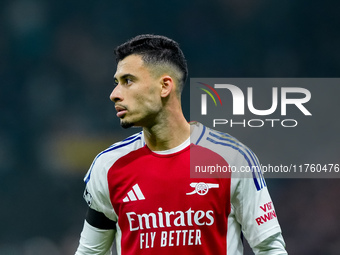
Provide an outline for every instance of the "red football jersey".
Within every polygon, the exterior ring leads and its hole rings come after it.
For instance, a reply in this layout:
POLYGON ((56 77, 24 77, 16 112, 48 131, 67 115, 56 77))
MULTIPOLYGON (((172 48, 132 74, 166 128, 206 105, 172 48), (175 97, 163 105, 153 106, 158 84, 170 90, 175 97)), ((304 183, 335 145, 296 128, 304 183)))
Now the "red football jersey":
POLYGON ((116 222, 116 238, 117 253, 122 255, 155 254, 169 255, 178 254, 212 255, 221 254, 239 255, 243 253, 242 234, 246 237, 251 246, 255 246, 267 238, 281 231, 266 185, 260 170, 258 160, 252 151, 230 135, 211 130, 198 123, 193 123, 191 137, 182 145, 167 151, 153 152, 145 145, 143 133, 141 132, 115 144, 97 156, 85 178, 86 186, 86 200, 91 208, 104 213, 107 217, 116 222), (245 168, 253 170, 240 174, 245 168))

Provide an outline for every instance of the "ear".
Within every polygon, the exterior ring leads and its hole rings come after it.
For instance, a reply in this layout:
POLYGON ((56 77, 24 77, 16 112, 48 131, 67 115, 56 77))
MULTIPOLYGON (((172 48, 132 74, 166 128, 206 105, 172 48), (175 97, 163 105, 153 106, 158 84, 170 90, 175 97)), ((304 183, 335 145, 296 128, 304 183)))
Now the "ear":
POLYGON ((170 94, 171 91, 175 89, 174 85, 175 87, 174 81, 171 76, 166 75, 161 77, 161 82, 162 86, 161 93, 161 97, 165 98, 166 97, 170 94))

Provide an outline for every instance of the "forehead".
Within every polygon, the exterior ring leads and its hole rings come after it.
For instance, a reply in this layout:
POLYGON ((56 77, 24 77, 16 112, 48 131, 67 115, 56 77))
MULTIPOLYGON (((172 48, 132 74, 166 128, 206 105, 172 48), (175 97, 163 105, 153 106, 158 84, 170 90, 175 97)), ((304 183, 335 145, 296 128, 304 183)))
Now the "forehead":
POLYGON ((114 76, 116 78, 118 78, 128 74, 135 75, 139 75, 142 73, 148 72, 149 71, 146 66, 145 66, 141 56, 139 55, 130 55, 118 62, 116 72, 114 76))

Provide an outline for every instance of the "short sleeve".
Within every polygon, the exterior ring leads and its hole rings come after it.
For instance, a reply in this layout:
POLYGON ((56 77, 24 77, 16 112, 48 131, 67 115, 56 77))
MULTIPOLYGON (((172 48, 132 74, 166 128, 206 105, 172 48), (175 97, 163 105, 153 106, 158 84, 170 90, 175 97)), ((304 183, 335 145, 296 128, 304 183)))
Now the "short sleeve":
POLYGON ((113 221, 117 221, 117 217, 115 213, 111 203, 110 198, 108 187, 107 174, 106 166, 102 158, 97 156, 97 157, 92 164, 86 175, 84 179, 86 185, 84 193, 84 198, 90 208, 103 213, 107 216, 106 217, 113 221))
POLYGON ((254 175, 248 172, 247 176, 241 178, 233 179, 235 189, 231 202, 234 208, 236 220, 240 223, 244 235, 252 248, 264 240, 271 236, 281 232, 277 217, 267 186, 261 171, 260 174, 254 175))

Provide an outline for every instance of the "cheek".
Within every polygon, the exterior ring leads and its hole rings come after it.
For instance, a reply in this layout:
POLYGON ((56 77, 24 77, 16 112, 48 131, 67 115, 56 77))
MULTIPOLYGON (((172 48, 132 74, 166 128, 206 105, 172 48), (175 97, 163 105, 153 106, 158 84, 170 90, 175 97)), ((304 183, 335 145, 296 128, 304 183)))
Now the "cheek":
POLYGON ((162 103, 160 95, 160 91, 157 88, 153 87, 143 87, 145 88, 141 90, 137 92, 137 90, 133 98, 135 99, 135 103, 134 106, 136 111, 145 111, 150 112, 159 111, 159 108, 162 107, 162 103))
POLYGON ((150 88, 144 95, 144 99, 143 99, 146 103, 157 104, 159 103, 160 99, 160 92, 154 88, 150 88))
POLYGON ((145 111, 150 112, 158 112, 162 106, 162 101, 161 103, 160 97, 154 96, 156 95, 148 94, 147 96, 143 97, 140 98, 139 105, 143 107, 140 108, 144 108, 145 111))

